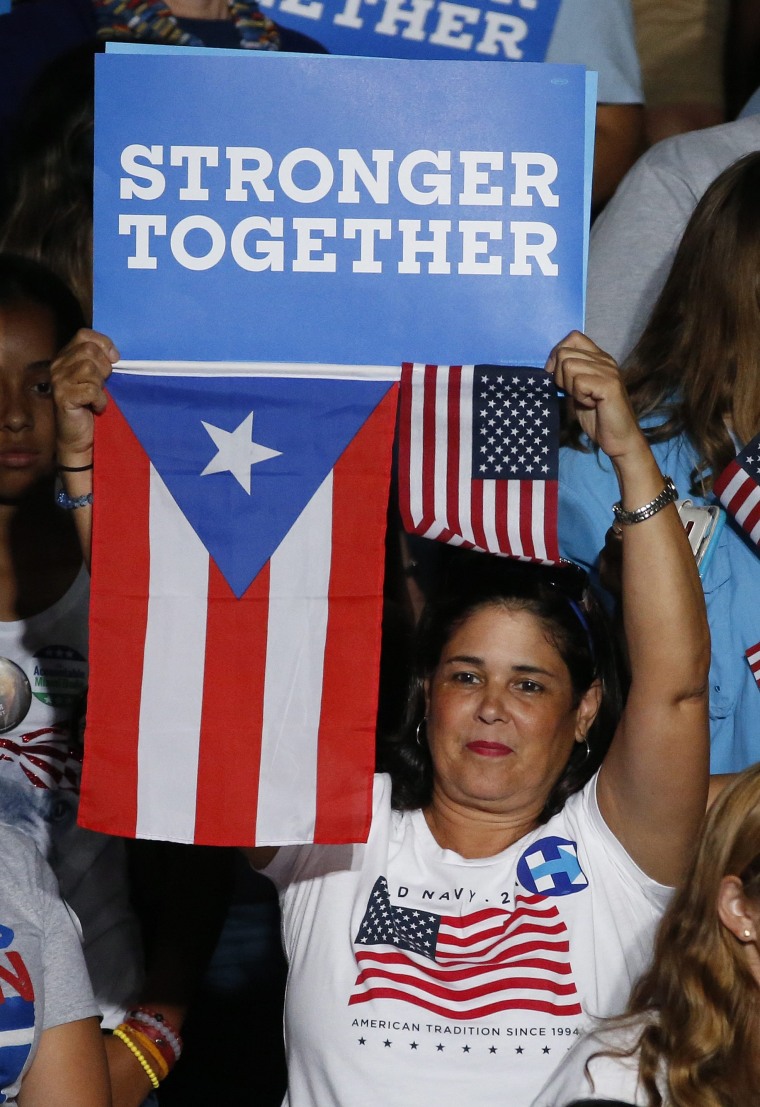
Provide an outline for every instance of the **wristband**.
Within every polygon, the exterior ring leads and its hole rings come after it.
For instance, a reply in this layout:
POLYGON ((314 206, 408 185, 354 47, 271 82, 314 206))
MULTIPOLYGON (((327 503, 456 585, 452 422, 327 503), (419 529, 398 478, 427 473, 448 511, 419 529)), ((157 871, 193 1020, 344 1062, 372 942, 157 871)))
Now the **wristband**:
MULTIPOLYGON (((141 1052, 160 1081, 164 1080, 169 1073, 170 1066, 155 1043, 142 1031, 136 1029, 127 1022, 123 1022, 118 1029, 124 1033, 141 1052)), ((175 1059, 172 1054, 172 1065, 175 1059)))
POLYGON ((152 1029, 164 1038, 174 1053, 176 1061, 182 1053, 183 1043, 179 1030, 175 1029, 162 1013, 142 1006, 129 1010, 127 1022, 136 1021, 152 1029))
POLYGON ((153 1088, 158 1089, 160 1085, 160 1081, 143 1054, 120 1027, 116 1027, 112 1032, 114 1036, 124 1043, 140 1064, 148 1077, 153 1088))
POLYGON ((122 1024, 122 1028, 127 1029, 136 1039, 138 1043, 143 1040, 150 1043, 151 1047, 161 1059, 161 1064, 166 1066, 167 1072, 174 1066, 179 1056, 165 1034, 159 1031, 142 1021, 128 1016, 122 1024))
POLYGON ((676 501, 678 497, 678 492, 671 478, 666 476, 664 489, 653 499, 647 503, 633 510, 624 510, 620 501, 613 504, 613 513, 617 524, 632 525, 641 522, 652 517, 669 504, 676 501))

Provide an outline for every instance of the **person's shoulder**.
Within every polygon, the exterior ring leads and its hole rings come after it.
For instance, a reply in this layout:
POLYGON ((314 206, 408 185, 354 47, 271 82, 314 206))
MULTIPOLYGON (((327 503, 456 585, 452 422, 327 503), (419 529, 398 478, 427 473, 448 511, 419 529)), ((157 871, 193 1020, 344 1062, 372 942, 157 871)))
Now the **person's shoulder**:
POLYGON ((668 173, 691 182, 704 181, 699 190, 700 194, 723 169, 739 158, 760 148, 760 114, 748 118, 673 136, 655 144, 639 159, 629 174, 640 176, 648 173, 657 174, 668 173))
POLYGON ((40 855, 37 847, 30 835, 7 823, 0 821, 0 845, 5 863, 6 858, 12 857, 28 859, 33 859, 40 855))
POLYGON ((0 850, 3 859, 2 872, 0 881, 19 890, 24 887, 35 888, 39 886, 48 867, 33 838, 27 833, 5 822, 0 822, 0 850))

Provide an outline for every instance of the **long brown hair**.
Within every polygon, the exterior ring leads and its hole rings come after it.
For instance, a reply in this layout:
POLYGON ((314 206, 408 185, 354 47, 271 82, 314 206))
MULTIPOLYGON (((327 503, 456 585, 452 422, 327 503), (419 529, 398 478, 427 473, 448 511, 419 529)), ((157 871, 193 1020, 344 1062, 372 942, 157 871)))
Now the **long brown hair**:
MULTIPOLYGON (((685 433, 699 458, 691 474, 692 494, 707 495, 715 478, 737 453, 728 426, 744 445, 760 431, 760 153, 751 153, 725 170, 705 192, 686 227, 669 275, 641 337, 622 370, 637 418, 652 424, 644 429, 649 442, 663 442, 685 433)), ((577 428, 570 429, 569 441, 578 447, 580 438, 577 428)))
POLYGON ((653 964, 634 989, 626 1014, 647 1022, 638 1044, 640 1051, 640 1077, 651 1107, 736 1107, 756 1102, 760 1078, 760 989, 748 965, 742 943, 719 921, 718 900, 722 879, 730 874, 741 878, 745 896, 760 909, 760 764, 745 771, 720 795, 708 815, 689 874, 671 902, 658 931, 653 964), (667 1093, 664 1101, 656 1082, 667 1073, 667 1093))

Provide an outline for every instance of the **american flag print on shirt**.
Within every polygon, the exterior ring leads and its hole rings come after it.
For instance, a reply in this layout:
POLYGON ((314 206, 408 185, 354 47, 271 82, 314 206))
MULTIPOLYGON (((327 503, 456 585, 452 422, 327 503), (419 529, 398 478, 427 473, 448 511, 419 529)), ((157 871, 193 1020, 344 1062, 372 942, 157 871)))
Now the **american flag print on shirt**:
POLYGON ((399 485, 402 520, 408 532, 458 546, 545 563, 554 563, 560 558, 557 533, 559 411, 555 385, 543 369, 481 365, 452 366, 407 364, 402 367, 399 436, 399 485))
POLYGON ((375 883, 354 946, 359 971, 349 1005, 380 999, 397 1000, 421 1007, 443 1017, 459 1020, 484 1018, 505 1010, 532 1010, 560 1016, 580 1015, 581 1007, 571 967, 567 929, 556 905, 541 895, 517 895, 515 911, 489 907, 461 915, 444 915, 391 903, 386 878, 380 877, 375 883))
POLYGON ((714 483, 714 491, 727 511, 747 533, 751 541, 756 545, 760 545, 760 435, 758 435, 727 467, 714 483))
POLYGON ((37 788, 78 790, 81 771, 81 754, 72 748, 68 727, 50 726, 24 734, 15 739, 0 735, 0 760, 15 762, 33 785, 37 788))
POLYGON ((760 687, 760 642, 759 642, 745 651, 745 655, 758 687, 760 687))

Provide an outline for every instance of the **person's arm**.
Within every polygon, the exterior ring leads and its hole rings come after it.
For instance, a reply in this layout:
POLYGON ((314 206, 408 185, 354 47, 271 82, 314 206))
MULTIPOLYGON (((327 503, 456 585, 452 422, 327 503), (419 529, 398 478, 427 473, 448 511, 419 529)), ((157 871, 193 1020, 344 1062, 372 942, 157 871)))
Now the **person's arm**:
MULTIPOLYGON (((107 400, 104 385, 119 354, 111 340, 98 332, 84 329, 79 331, 72 341, 62 350, 51 366, 51 382, 56 408, 56 454, 64 489, 73 499, 92 493, 94 422, 95 416, 104 410, 107 400)), ((91 506, 75 508, 73 512, 85 562, 89 568, 91 552, 92 514, 91 506)))
POLYGON ((243 848, 242 851, 252 868, 259 871, 265 868, 274 858, 278 852, 278 847, 271 847, 264 846, 260 847, 243 848))
MULTIPOLYGON (((622 527, 622 594, 624 627, 631 668, 631 685, 623 716, 599 775, 597 792, 600 809, 607 824, 640 868, 658 882, 672 884, 680 878, 706 806, 709 762, 708 681, 710 642, 703 595, 695 561, 674 504, 670 504, 646 520, 622 527)), ((663 491, 665 480, 637 423, 614 360, 583 335, 573 333, 552 352, 549 362, 558 386, 566 391, 584 431, 610 457, 618 479, 623 510, 631 511, 651 502, 663 491)))
POLYGON ((600 210, 612 197, 621 181, 643 150, 644 110, 642 104, 612 103, 603 103, 598 105, 596 112, 595 142, 592 191, 592 207, 595 212, 600 210))
MULTIPOLYGON (((146 841, 128 842, 134 904, 142 923, 146 969, 145 981, 135 1004, 162 1015, 173 1029, 181 1031, 189 1008, 215 947, 231 899, 233 851, 228 849, 146 841)), ((120 1038, 112 1035, 105 1039, 114 1107, 139 1107, 151 1090, 150 1080, 137 1059, 120 1038)))
POLYGON ((22 1107, 111 1107, 110 1086, 105 1051, 97 1017, 90 1017, 45 1029, 41 1035, 38 1049, 31 1066, 23 1079, 17 1102, 22 1107))

